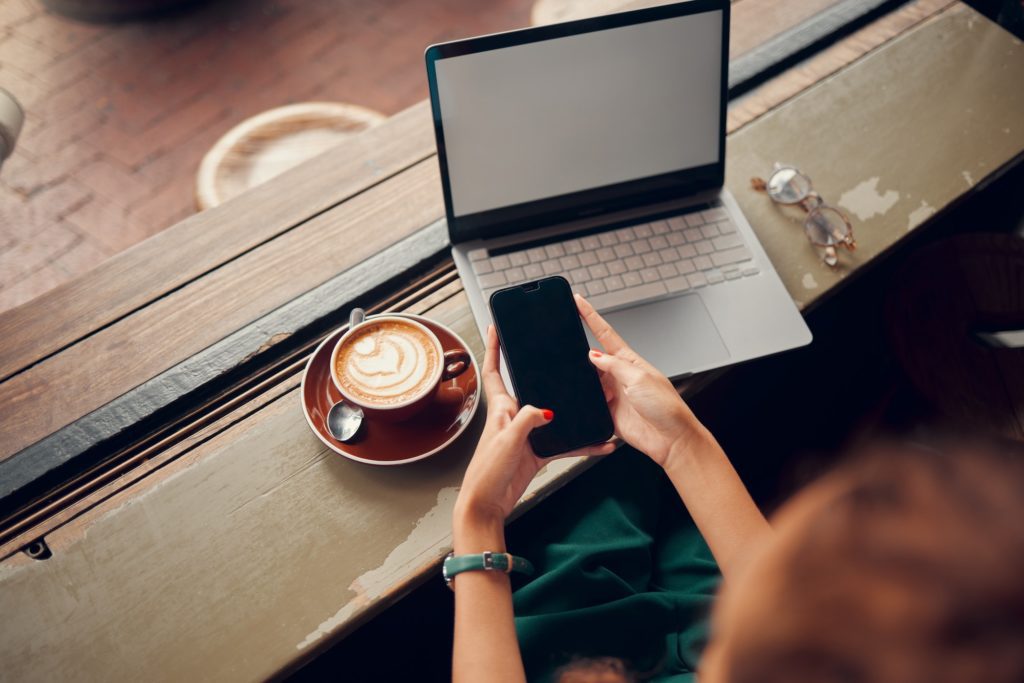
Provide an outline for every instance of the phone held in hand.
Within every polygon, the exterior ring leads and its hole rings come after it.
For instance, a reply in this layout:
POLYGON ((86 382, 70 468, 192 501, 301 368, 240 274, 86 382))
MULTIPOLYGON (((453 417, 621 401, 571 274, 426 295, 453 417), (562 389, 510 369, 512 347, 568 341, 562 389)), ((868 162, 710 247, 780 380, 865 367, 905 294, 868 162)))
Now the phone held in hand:
POLYGON ((528 438, 537 456, 549 457, 608 440, 613 435, 614 427, 597 372, 588 359, 589 345, 568 282, 562 277, 554 276, 493 292, 490 298, 490 307, 509 375, 519 403, 552 410, 555 418, 548 424, 533 430, 528 438))

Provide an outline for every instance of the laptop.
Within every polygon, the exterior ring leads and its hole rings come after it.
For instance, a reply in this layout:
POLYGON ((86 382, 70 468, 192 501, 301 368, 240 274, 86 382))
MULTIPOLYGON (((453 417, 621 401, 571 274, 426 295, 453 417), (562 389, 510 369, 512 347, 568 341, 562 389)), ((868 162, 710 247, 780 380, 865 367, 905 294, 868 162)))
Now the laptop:
POLYGON ((447 223, 454 258, 480 332, 491 322, 488 299, 493 291, 557 274, 566 278, 574 290, 584 295, 638 353, 671 379, 804 345, 812 336, 746 219, 724 185, 729 0, 691 1, 432 45, 425 54, 447 223))

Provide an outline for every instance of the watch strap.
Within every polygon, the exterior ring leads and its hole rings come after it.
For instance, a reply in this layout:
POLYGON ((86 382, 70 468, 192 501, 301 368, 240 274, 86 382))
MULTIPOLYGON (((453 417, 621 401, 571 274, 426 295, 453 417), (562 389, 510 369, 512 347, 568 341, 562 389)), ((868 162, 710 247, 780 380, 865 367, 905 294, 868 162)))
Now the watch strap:
POLYGON ((518 572, 531 576, 534 572, 534 568, 528 560, 508 553, 485 552, 476 554, 454 555, 454 553, 449 553, 444 562, 442 571, 446 584, 452 589, 452 581, 457 574, 467 571, 500 571, 505 573, 518 572))

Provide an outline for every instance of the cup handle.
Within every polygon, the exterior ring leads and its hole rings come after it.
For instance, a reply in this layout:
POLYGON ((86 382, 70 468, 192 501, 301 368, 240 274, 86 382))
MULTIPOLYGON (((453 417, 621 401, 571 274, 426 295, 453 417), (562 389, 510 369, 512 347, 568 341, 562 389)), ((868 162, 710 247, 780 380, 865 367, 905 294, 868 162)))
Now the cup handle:
POLYGON ((443 362, 442 381, 448 381, 462 374, 470 366, 471 360, 469 352, 464 349, 453 349, 444 353, 443 362))
POLYGON ((350 312, 349 323, 349 329, 352 329, 364 322, 366 318, 365 312, 362 308, 356 307, 350 312))

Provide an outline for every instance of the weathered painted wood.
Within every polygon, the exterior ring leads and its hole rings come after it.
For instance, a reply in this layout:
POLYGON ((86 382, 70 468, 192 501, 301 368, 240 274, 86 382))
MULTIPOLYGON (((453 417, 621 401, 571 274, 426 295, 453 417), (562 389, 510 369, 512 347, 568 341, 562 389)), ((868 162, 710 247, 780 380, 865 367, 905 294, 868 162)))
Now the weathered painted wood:
MULTIPOLYGON (((396 469, 369 468, 331 456, 307 430, 293 390, 247 419, 210 438, 154 476, 100 504, 48 536, 54 557, 39 563, 19 554, 0 563, 0 659, 11 679, 249 679, 272 674, 352 628, 433 569, 448 546, 450 508, 474 435, 467 435, 452 450, 435 459, 396 469)), ((946 61, 931 54, 936 41, 955 53, 970 47, 970 83, 959 83, 950 96, 995 107, 995 113, 947 106, 944 115, 960 124, 1007 114, 1004 100, 990 98, 1005 90, 1002 75, 1022 46, 971 11, 957 11, 918 29, 742 130, 740 144, 729 143, 730 169, 759 165, 759 151, 802 150, 801 140, 830 141, 831 146, 817 148, 830 159, 875 158, 874 145, 880 140, 904 151, 904 155, 921 154, 917 134, 891 138, 887 132, 905 112, 900 95, 875 99, 875 93, 905 82, 907 75, 937 83, 950 80, 946 61), (840 109, 861 112, 855 124, 840 115, 840 109), (794 124, 809 124, 804 109, 815 114, 809 132, 794 124), (789 146, 759 136, 788 136, 789 146), (922 65, 924 55, 934 56, 934 70, 922 65)), ((479 354, 480 344, 462 294, 442 300, 427 313, 453 326, 479 354)), ((866 240, 863 253, 877 255, 907 232, 895 207, 861 229, 879 234, 866 240)), ((770 249, 804 249, 802 233, 782 232, 783 224, 751 207, 752 222, 770 249)), ((828 184, 852 188, 864 177, 861 162, 834 164, 818 173, 819 164, 809 170, 830 199, 828 184)), ((975 165, 993 149, 952 143, 950 152, 923 152, 935 163, 975 165)), ((534 497, 557 486, 571 471, 549 472, 535 484, 534 497)), ((842 284, 839 278, 825 280, 803 302, 808 303, 842 284)), ((788 269, 814 264, 804 254, 794 261, 776 261, 789 283, 788 269)), ((938 187, 951 187, 961 197, 970 187, 949 185, 946 173, 933 173, 938 187)), ((744 207, 755 201, 729 180, 744 207)), ((921 195, 938 210, 939 196, 921 195)), ((1003 132, 1019 149, 1024 142, 1003 132)), ((559 468, 580 467, 564 461, 559 468)))

